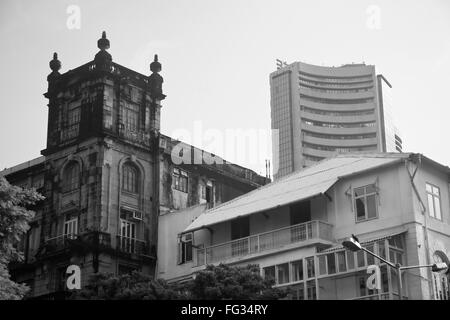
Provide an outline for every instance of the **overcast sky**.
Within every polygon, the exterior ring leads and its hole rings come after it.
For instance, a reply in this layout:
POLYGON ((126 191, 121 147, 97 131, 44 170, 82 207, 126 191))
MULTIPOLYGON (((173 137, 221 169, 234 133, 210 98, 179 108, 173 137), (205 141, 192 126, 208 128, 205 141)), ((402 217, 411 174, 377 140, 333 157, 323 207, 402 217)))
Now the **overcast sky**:
MULTIPOLYGON (((445 165, 450 165, 449 129, 450 107, 448 95, 450 90, 450 0, 420 1, 298 1, 195 0, 172 1, 34 1, 0 0, 0 17, 1 69, 0 86, 2 100, 0 118, 0 170, 37 157, 45 147, 47 123, 47 100, 42 96, 47 88, 46 76, 50 73, 48 63, 54 51, 58 52, 64 73, 93 59, 97 49, 96 42, 104 29, 111 43, 110 51, 115 62, 147 75, 154 53, 158 54, 162 64, 166 99, 163 103, 162 120, 162 133, 177 136, 182 128, 192 133, 191 137, 180 137, 203 148, 212 149, 204 134, 200 139, 194 137, 195 128, 234 132, 240 130, 270 131, 270 107, 269 74, 276 69, 275 59, 279 58, 290 63, 296 61, 328 66, 362 62, 375 65, 377 73, 381 73, 392 83, 393 115, 404 140, 404 151, 419 152, 445 165), (75 19, 77 7, 80 11, 79 29, 75 19)), ((242 159, 237 162, 263 174, 264 160, 271 158, 269 150, 258 154, 257 158, 242 159)))

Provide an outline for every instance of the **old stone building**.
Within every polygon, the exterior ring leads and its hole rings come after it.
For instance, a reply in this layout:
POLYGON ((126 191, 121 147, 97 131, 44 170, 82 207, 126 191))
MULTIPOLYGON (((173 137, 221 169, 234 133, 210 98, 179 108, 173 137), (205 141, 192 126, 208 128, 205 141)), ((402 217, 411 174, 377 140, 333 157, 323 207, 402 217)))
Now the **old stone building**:
POLYGON ((123 273, 136 270, 155 276, 158 232, 158 218, 160 214, 203 204, 208 207, 230 200, 268 182, 265 178, 248 169, 227 162, 214 155, 160 134, 161 101, 166 97, 162 92, 161 65, 156 54, 150 66, 151 76, 143 75, 113 62, 109 49, 110 43, 103 31, 94 60, 63 74, 59 73, 61 65, 56 52, 50 64, 51 72, 48 78, 48 90, 44 95, 49 100, 47 145, 41 157, 0 172, 13 184, 25 187, 34 187, 47 198, 33 208, 37 214, 21 246, 25 253, 25 262, 11 266, 11 274, 16 281, 27 283, 32 288, 31 297, 62 298, 66 293, 65 283, 67 266, 73 264, 80 266, 82 286, 86 284, 90 274, 98 272, 123 273))

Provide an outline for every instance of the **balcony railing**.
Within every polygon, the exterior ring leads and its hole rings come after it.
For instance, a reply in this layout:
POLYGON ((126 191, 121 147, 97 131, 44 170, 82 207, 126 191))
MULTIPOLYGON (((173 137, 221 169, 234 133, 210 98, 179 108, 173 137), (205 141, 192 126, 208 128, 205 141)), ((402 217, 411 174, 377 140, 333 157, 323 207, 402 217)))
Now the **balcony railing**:
POLYGON ((122 252, 132 254, 146 255, 150 255, 150 251, 146 241, 140 240, 133 238, 122 236, 117 236, 117 249, 122 252))
POLYGON ((63 234, 65 235, 61 235, 51 238, 49 238, 45 240, 45 244, 48 248, 53 249, 52 251, 63 249, 70 243, 70 241, 76 240, 79 236, 76 234, 63 234))
POLYGON ((228 259, 265 251, 278 248, 287 245, 302 242, 313 239, 321 239, 331 241, 332 225, 321 221, 310 221, 308 222, 299 224, 278 229, 263 233, 258 234, 205 248, 197 249, 197 266, 224 261, 228 259))

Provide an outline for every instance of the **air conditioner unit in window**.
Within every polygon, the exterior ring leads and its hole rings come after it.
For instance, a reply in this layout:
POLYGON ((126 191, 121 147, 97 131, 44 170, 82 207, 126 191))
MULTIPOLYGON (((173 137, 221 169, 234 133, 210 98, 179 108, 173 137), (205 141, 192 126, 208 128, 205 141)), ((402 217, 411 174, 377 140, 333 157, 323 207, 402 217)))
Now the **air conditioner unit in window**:
POLYGON ((133 211, 133 219, 138 220, 143 220, 143 213, 140 211, 133 211))

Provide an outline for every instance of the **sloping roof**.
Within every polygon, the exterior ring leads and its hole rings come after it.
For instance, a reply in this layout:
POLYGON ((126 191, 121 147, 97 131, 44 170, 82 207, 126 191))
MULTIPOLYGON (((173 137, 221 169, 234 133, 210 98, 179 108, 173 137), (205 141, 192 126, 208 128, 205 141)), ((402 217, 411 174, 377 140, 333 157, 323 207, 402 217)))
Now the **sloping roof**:
POLYGON ((5 168, 4 170, 0 171, 0 176, 6 176, 13 173, 32 167, 40 164, 44 162, 45 160, 45 156, 41 156, 39 157, 31 160, 17 165, 9 168, 5 168))
POLYGON ((408 158, 410 154, 404 153, 384 153, 382 154, 351 154, 339 155, 333 158, 323 160, 315 165, 293 173, 265 186, 259 188, 209 210, 202 214, 183 231, 186 232, 197 230, 212 225, 255 213, 264 211, 313 197, 324 193, 341 178, 375 168, 381 166, 390 165, 403 159, 408 158))

